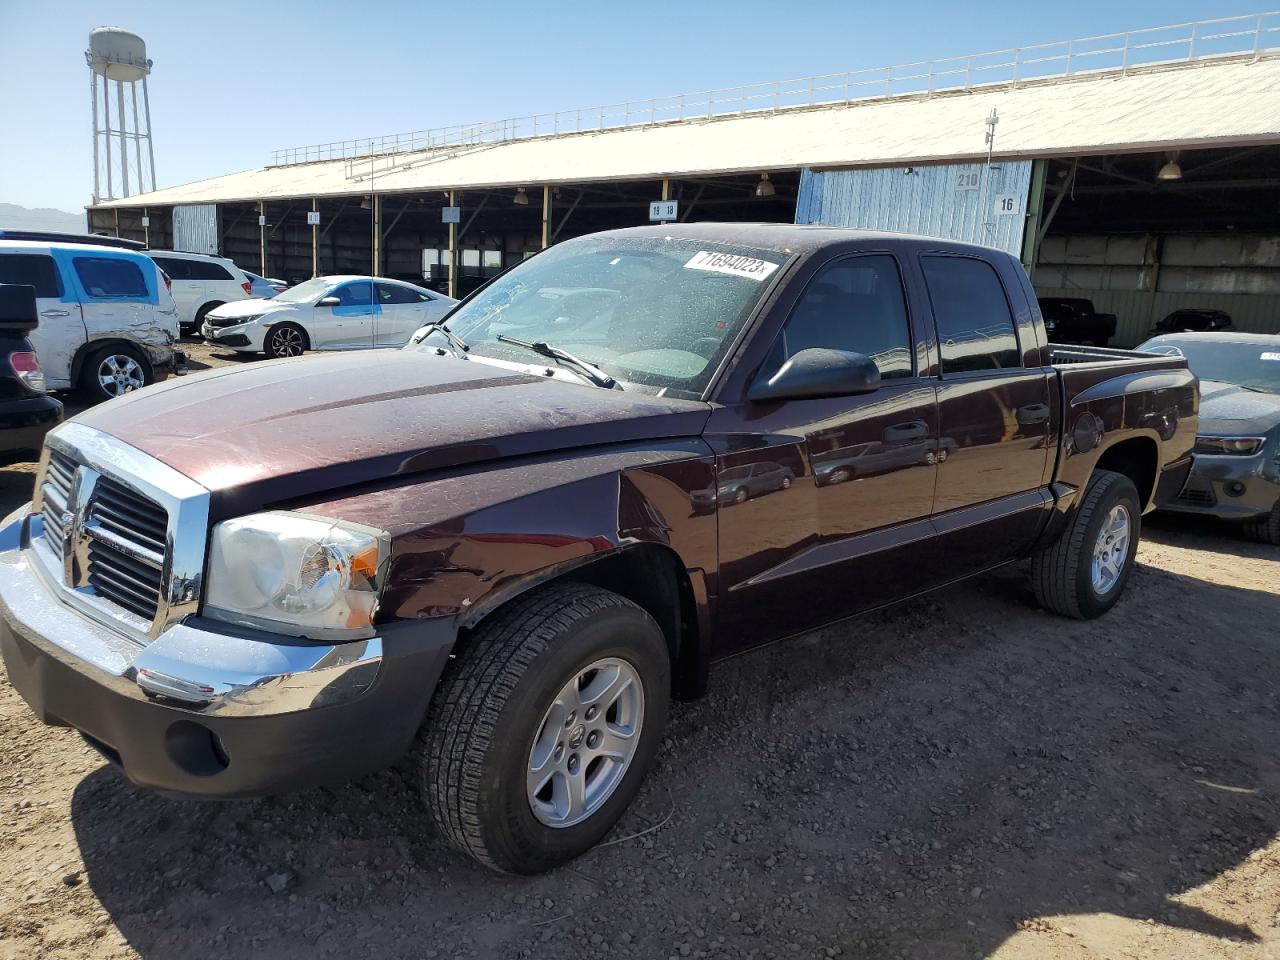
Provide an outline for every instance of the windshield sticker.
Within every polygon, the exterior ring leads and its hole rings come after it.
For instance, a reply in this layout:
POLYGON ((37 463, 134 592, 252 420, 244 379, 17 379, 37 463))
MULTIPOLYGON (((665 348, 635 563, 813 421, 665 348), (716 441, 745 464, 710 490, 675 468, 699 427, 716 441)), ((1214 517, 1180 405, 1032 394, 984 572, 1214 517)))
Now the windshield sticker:
POLYGON ((686 269, 702 270, 749 278, 758 282, 766 279, 778 268, 778 264, 746 256, 700 251, 684 265, 686 269))
POLYGON ((1280 352, 1263 352, 1260 357, 1261 360, 1266 361, 1280 361, 1280 352))

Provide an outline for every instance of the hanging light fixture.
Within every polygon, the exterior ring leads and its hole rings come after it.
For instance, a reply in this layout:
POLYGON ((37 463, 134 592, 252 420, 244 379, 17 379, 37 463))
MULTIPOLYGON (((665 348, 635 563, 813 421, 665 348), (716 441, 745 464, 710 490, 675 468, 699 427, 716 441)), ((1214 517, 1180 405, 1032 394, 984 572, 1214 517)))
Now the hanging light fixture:
POLYGON ((1157 177, 1157 181, 1174 181, 1181 180, 1183 176, 1183 172, 1177 160, 1178 152, 1166 153, 1166 163, 1158 170, 1157 177))
POLYGON ((368 210, 372 209, 372 201, 370 196, 366 195, 361 199, 360 208, 364 210, 368 210))
POLYGON ((513 203, 517 205, 529 205, 529 198, 524 187, 519 187, 513 199, 513 203))
POLYGON ((770 180, 768 173, 762 173, 760 181, 756 185, 754 192, 755 197, 767 197, 774 196, 776 191, 774 186, 770 180))

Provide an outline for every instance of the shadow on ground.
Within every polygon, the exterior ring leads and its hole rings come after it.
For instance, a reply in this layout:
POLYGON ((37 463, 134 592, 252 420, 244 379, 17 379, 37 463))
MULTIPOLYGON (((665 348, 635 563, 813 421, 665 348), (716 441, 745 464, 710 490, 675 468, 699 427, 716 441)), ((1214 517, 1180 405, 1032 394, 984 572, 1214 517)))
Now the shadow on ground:
POLYGON ((410 783, 398 772, 284 798, 213 804, 160 797, 134 788, 105 767, 82 780, 71 811, 93 891, 133 948, 146 958, 198 957, 226 945, 256 957, 423 956, 741 956, 976 957, 992 952, 1028 919, 1103 912, 1250 943, 1260 932, 1230 917, 1202 911, 1180 895, 1236 866, 1280 832, 1280 727, 1274 679, 1280 666, 1278 598, 1140 565, 1126 599, 1105 619, 1083 624, 1036 611, 1016 569, 726 662, 715 668, 711 697, 677 709, 656 770, 612 842, 548 877, 504 878, 487 873, 444 848, 426 825, 410 783))

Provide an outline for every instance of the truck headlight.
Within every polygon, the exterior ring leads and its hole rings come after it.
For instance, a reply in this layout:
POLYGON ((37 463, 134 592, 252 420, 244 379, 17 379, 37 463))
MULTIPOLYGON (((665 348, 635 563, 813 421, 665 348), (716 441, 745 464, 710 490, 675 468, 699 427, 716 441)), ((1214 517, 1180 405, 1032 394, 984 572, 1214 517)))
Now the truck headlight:
POLYGON ((204 612, 209 617, 283 634, 322 640, 356 639, 373 635, 373 618, 389 549, 389 537, 385 532, 353 523, 283 511, 272 511, 221 522, 213 527, 204 612))

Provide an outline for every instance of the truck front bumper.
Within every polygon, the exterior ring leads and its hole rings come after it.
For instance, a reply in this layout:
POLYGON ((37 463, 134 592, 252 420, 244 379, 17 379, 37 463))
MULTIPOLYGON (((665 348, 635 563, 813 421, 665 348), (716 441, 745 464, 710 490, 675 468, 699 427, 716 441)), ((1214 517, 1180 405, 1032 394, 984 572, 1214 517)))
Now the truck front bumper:
MULTIPOLYGON (((75 728, 133 782, 146 787, 210 797, 235 798, 289 790, 356 777, 394 763, 410 746, 454 643, 453 625, 444 619, 387 625, 379 637, 347 643, 325 644, 236 629, 216 621, 193 618, 170 629, 142 647, 66 605, 24 549, 0 552, 0 649, 11 683, 42 722, 75 728)), ((13 546, 15 533, 0 530, 0 546, 13 546)))

